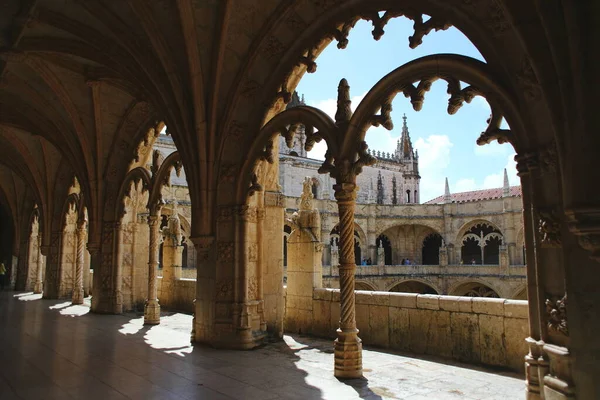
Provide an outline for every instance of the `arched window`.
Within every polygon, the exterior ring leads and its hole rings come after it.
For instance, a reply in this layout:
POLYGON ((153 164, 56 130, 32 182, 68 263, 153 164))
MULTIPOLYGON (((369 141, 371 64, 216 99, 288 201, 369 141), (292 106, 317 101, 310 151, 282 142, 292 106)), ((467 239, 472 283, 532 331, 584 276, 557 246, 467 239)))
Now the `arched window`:
POLYGON ((317 195, 318 191, 318 183, 313 180, 312 186, 311 188, 314 200, 315 199, 319 198, 318 197, 317 195))
POLYGON ((407 190, 406 193, 407 195, 406 199, 406 203, 411 203, 411 195, 410 190, 407 190))
POLYGON ((439 265, 439 250, 442 245, 442 238, 439 234, 435 233, 431 233, 424 239, 422 249, 422 265, 439 265))
POLYGON ((413 202, 416 203, 418 202, 417 192, 415 189, 414 194, 413 202))
MULTIPOLYGON (((385 266, 386 265, 392 265, 392 252, 391 243, 388 237, 387 236, 382 234, 377 237, 376 241, 376 245, 377 249, 383 247, 384 251, 385 266)), ((379 263, 379 259, 376 259, 374 263, 379 263)))
POLYGON ((462 239, 461 257, 463 264, 476 264, 499 265, 499 248, 503 241, 503 237, 500 231, 492 226, 485 223, 479 223, 470 228, 464 235, 462 239))

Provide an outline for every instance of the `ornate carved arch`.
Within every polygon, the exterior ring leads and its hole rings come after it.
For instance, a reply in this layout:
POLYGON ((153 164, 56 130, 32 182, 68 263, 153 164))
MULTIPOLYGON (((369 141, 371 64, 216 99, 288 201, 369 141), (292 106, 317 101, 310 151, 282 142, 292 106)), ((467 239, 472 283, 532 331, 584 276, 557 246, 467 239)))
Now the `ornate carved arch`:
POLYGON ((137 184, 141 181, 143 190, 147 191, 151 191, 152 185, 152 180, 150 174, 147 169, 140 167, 136 167, 127 173, 119 190, 118 199, 116 206, 115 215, 120 218, 122 217, 125 212, 125 197, 130 194, 131 188, 131 184, 137 184))
POLYGON ((152 214, 157 212, 157 207, 163 205, 164 201, 162 197, 162 189, 164 185, 170 185, 170 178, 172 170, 175 169, 177 176, 180 176, 182 168, 182 164, 179 152, 176 151, 168 155, 164 160, 153 164, 152 186, 150 189, 148 208, 152 214))

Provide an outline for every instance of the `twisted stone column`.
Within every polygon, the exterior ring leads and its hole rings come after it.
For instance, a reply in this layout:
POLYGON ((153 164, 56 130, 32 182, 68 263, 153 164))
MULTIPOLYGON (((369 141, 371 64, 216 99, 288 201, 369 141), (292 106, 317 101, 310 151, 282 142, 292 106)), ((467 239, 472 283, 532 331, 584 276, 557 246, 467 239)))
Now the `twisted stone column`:
POLYGON ((37 241, 37 247, 36 251, 38 252, 37 263, 36 279, 34 287, 34 294, 41 294, 43 290, 43 278, 42 274, 43 270, 43 262, 41 250, 41 236, 38 236, 37 241))
POLYGON ((148 215, 149 233, 149 258, 148 293, 148 297, 146 301, 144 312, 144 324, 151 325, 155 325, 160 323, 160 307, 157 295, 157 273, 159 253, 159 247, 160 221, 158 215, 148 215))
POLYGON ((72 296, 72 304, 83 304, 84 299, 83 278, 84 251, 85 245, 86 224, 85 220, 78 222, 76 233, 76 254, 74 286, 72 296))
POLYGON ((362 342, 358 335, 355 316, 355 278, 354 227, 354 217, 356 193, 356 185, 352 183, 342 183, 334 185, 335 195, 338 203, 339 215, 339 246, 340 264, 339 268, 340 280, 340 327, 337 331, 337 338, 334 343, 334 352, 335 364, 334 375, 339 378, 357 378, 362 377, 362 342))

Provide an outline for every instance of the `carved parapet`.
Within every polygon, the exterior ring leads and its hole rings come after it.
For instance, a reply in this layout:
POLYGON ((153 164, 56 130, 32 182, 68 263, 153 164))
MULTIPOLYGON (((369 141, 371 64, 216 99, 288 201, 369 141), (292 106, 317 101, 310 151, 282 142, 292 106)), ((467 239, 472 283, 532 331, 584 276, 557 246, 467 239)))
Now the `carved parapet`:
POLYGON ((565 213, 567 217, 569 230, 576 236, 580 246, 591 253, 590 257, 596 261, 600 262, 600 209, 596 208, 582 208, 578 209, 574 209, 566 210, 565 213))

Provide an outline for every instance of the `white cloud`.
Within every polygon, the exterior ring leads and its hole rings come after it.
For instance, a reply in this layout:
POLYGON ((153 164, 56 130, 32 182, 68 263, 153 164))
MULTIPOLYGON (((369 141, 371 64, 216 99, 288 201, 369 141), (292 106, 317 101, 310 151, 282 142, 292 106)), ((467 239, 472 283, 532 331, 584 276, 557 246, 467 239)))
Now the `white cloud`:
MULTIPOLYGON (((337 98, 330 98, 328 99, 312 102, 308 104, 324 112, 328 115, 335 121, 335 114, 337 110, 337 98)), ((312 150, 308 153, 308 157, 320 160, 324 160, 324 156, 327 149, 326 141, 322 141, 319 143, 315 144, 312 150)), ((366 94, 366 92, 361 95, 352 97, 351 100, 351 107, 353 112, 366 94)))
MULTIPOLYGON (((504 181, 504 170, 485 176, 481 183, 477 183, 473 178, 464 178, 460 179, 453 185, 451 184, 450 190, 455 193, 469 191, 503 187, 504 181)), ((520 185, 520 180, 517 175, 516 164, 514 160, 515 153, 513 152, 507 156, 507 162, 504 168, 506 168, 510 186, 520 185)))
POLYGON ((443 194, 447 169, 450 164, 450 151, 453 145, 449 137, 445 135, 431 135, 424 139, 420 138, 413 144, 419 153, 419 171, 421 176, 425 178, 421 180, 420 188, 421 192, 420 198, 423 203, 441 194, 443 194))

